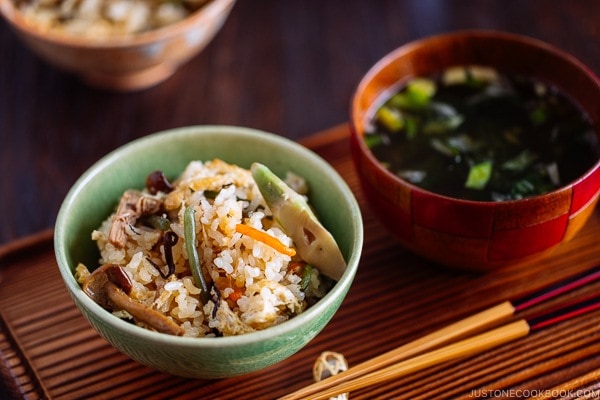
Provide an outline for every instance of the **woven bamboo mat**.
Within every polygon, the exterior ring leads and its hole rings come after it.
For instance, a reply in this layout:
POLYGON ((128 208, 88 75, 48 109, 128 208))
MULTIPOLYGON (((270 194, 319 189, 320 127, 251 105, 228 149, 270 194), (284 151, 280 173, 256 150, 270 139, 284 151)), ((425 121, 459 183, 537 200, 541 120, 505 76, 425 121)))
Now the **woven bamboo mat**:
MULTIPOLYGON (((328 160, 346 180, 356 195, 363 211, 365 242, 360 268, 350 293, 331 322, 309 345, 287 360, 259 372, 235 378, 211 381, 185 379, 158 372, 132 361, 115 350, 93 330, 78 312, 62 283, 54 259, 51 230, 0 247, 0 381, 15 398, 184 399, 273 399, 311 383, 313 362, 323 350, 343 352, 351 366, 449 323, 507 299, 512 299, 596 265, 600 263, 600 215, 598 210, 577 237, 545 259, 522 268, 506 268, 488 275, 452 271, 433 265, 403 250, 373 217, 363 199, 349 154, 346 125, 341 125, 306 139, 303 143, 328 160)), ((351 399, 527 398, 536 395, 570 398, 590 398, 598 392, 600 361, 600 312, 594 312, 477 356, 441 365, 386 384, 352 393, 351 399)), ((598 283, 567 296, 574 297, 600 291, 598 283)))

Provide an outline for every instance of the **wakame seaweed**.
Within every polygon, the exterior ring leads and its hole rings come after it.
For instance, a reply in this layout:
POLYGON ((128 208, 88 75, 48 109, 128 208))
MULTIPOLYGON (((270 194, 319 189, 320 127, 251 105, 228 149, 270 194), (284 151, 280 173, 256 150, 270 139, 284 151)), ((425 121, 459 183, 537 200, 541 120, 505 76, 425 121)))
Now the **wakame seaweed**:
POLYGON ((432 76, 414 78, 400 86, 373 111, 371 128, 364 136, 365 142, 375 156, 392 172, 418 186, 436 193, 452 197, 481 201, 495 201, 514 200, 545 193, 575 180, 598 161, 600 154, 598 140, 590 119, 579 107, 557 88, 530 77, 506 74, 487 67, 461 66, 448 69, 432 76))

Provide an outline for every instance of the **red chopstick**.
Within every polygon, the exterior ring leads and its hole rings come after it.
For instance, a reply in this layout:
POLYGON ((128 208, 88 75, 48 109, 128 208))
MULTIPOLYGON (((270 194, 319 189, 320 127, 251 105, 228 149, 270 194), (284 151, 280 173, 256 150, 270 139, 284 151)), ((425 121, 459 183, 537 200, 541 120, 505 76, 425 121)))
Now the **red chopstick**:
MULTIPOLYGON (((403 345, 357 365, 344 372, 317 383, 308 386, 283 398, 288 399, 304 398, 332 387, 340 385, 347 381, 359 380, 361 376, 369 375, 380 369, 437 348, 462 337, 467 337, 510 320, 517 313, 581 287, 600 279, 600 266, 596 266, 579 274, 543 288, 516 300, 504 302, 403 345)), ((566 308, 556 309, 538 316, 520 320, 522 333, 524 325, 527 329, 527 333, 594 310, 600 308, 600 303, 597 297, 586 300, 582 303, 570 304, 566 308)))
POLYGON ((514 307, 516 312, 522 311, 545 301, 552 299, 568 292, 584 286, 597 280, 600 279, 600 266, 596 266, 579 274, 556 283, 539 290, 533 293, 516 300, 511 301, 514 307))
POLYGON ((596 294, 577 300, 571 302, 546 311, 541 314, 526 318, 532 332, 578 316, 595 310, 600 308, 600 296, 596 294))
POLYGON ((352 379, 347 379, 328 384, 335 376, 281 398, 287 400, 306 398, 313 400, 325 400, 337 395, 368 387, 399 378, 435 365, 475 355, 526 336, 532 332, 600 308, 600 296, 596 295, 586 299, 571 303, 561 307, 553 309, 537 317, 517 320, 485 332, 461 340, 416 356, 393 363, 382 363, 368 373, 362 374, 352 379))

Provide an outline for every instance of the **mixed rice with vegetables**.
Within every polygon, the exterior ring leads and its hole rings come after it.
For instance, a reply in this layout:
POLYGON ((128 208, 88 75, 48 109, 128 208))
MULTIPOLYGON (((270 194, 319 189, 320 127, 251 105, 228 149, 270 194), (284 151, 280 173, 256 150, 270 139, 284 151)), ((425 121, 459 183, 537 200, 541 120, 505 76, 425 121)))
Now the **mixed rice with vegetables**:
POLYGON ((115 212, 93 231, 92 236, 100 251, 100 267, 91 272, 86 265, 78 264, 76 277, 88 295, 117 316, 153 330, 171 334, 195 337, 239 335, 279 324, 301 313, 325 295, 345 268, 345 262, 331 235, 320 225, 306 205, 307 184, 303 178, 289 172, 285 183, 260 164, 253 165, 252 171, 216 159, 208 162, 193 161, 180 176, 171 183, 160 170, 149 174, 144 190, 127 190, 122 196, 115 212), (297 224, 303 231, 301 238, 292 232, 297 224), (296 201, 292 212, 280 212, 296 201), (293 221, 290 214, 302 215, 301 220, 293 221), (328 269, 327 262, 335 262, 335 270, 328 269))
POLYGON ((182 20, 208 3, 211 0, 14 0, 17 7, 31 24, 45 30, 50 30, 61 33, 99 39, 136 34, 160 28, 182 20))

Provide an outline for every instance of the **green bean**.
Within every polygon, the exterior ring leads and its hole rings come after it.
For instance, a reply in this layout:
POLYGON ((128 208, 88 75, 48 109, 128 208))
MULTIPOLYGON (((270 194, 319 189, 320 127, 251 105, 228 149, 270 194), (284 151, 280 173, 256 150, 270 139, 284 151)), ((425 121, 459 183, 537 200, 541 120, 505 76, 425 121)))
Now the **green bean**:
POLYGON ((301 281, 299 285, 301 290, 304 291, 307 289, 310 283, 311 279, 312 271, 312 267, 310 264, 306 264, 303 269, 302 272, 302 277, 301 281))
POLYGON ((200 294, 203 304, 207 304, 210 299, 209 289, 202 271, 200 260, 196 245, 196 225, 194 216, 195 212, 194 208, 190 206, 191 207, 186 208, 184 215, 184 235, 186 243, 185 244, 191 271, 194 282, 195 285, 201 289, 201 293, 200 294))

